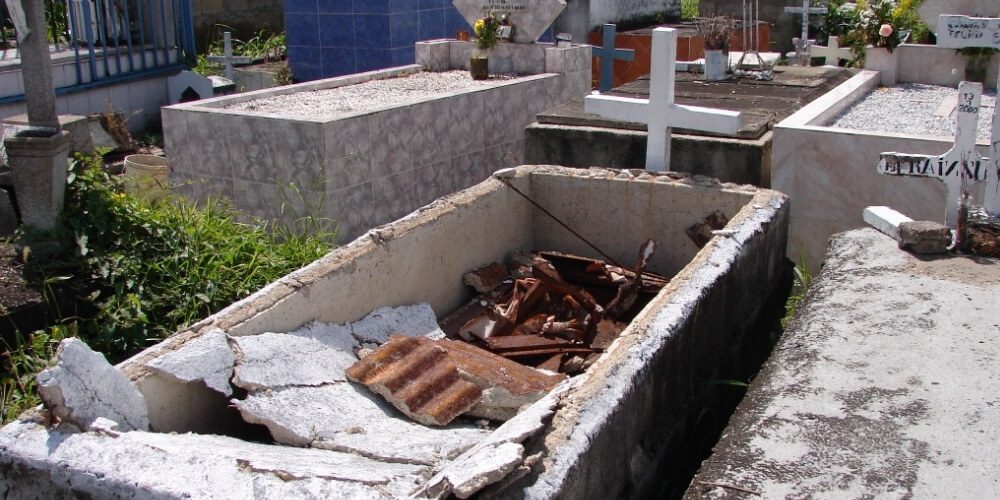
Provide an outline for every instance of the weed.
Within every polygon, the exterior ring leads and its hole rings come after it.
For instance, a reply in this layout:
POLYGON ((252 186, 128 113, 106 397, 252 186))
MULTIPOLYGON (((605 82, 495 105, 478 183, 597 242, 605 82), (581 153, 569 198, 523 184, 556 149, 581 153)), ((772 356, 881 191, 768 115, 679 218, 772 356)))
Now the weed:
POLYGON ((681 19, 686 20, 691 20, 699 17, 700 13, 700 0, 681 0, 681 19))
POLYGON ((4 351, 0 354, 0 363, 3 375, 0 382, 0 418, 4 424, 12 420, 28 409, 40 404, 40 399, 37 394, 35 376, 51 364, 60 341, 66 338, 76 336, 76 323, 65 325, 58 325, 31 335, 28 339, 18 336, 16 347, 6 346, 4 351))
POLYGON ((799 305, 804 299, 812 281, 812 275, 805 261, 804 257, 800 255, 799 263, 794 268, 792 291, 786 302, 785 309, 785 316, 781 319, 782 328, 786 328, 796 313, 799 305))

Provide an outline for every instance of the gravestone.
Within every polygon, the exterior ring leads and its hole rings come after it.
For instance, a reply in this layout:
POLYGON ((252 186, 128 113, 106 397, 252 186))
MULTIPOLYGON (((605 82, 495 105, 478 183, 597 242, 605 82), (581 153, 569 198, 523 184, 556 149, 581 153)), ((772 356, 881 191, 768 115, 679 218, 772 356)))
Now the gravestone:
POLYGON ((483 18, 491 12, 499 14, 507 14, 510 22, 514 27, 511 40, 516 43, 534 43, 549 27, 566 7, 566 0, 453 0, 453 5, 472 27, 476 20, 483 18))
MULTIPOLYGON (((974 18, 965 16, 943 15, 938 20, 937 46, 957 49, 969 47, 979 47, 1000 49, 1000 18, 974 18)), ((993 180, 987 185, 984 202, 984 207, 987 212, 993 215, 1000 215, 1000 185, 997 181, 1000 176, 1000 111, 995 106, 992 124, 990 163, 988 170, 993 180)), ((1000 74, 997 81, 1000 82, 1000 74)))
POLYGON ((785 7, 784 12, 788 14, 799 14, 802 18, 801 36, 795 44, 795 49, 801 65, 805 66, 809 66, 809 47, 812 43, 809 37, 810 14, 823 14, 827 12, 826 7, 810 7, 810 0, 802 0, 802 7, 785 7))
POLYGON ((953 148, 941 156, 921 155, 909 155, 898 153, 882 153, 877 167, 877 173, 885 175, 929 177, 943 181, 947 189, 946 202, 946 224, 953 229, 957 229, 958 219, 958 208, 962 195, 969 192, 973 183, 987 182, 987 190, 996 189, 997 177, 989 173, 975 149, 977 124, 982 90, 982 84, 974 82, 962 82, 959 87, 959 103, 957 109, 957 132, 953 148))
POLYGON ((599 85, 599 90, 603 92, 611 89, 614 85, 614 60, 633 61, 635 54, 633 49, 615 49, 616 24, 604 24, 602 35, 602 47, 594 47, 592 50, 592 56, 601 58, 601 69, 599 85))
POLYGON ((828 65, 839 66, 839 60, 846 60, 850 61, 854 59, 854 55, 849 47, 839 47, 839 40, 837 36, 829 36, 828 46, 812 46, 810 49, 810 57, 818 57, 823 58, 823 65, 828 65), (832 64, 829 60, 833 59, 832 64))
POLYGON ((674 97, 676 65, 677 30, 672 28, 657 28, 653 31, 652 52, 652 65, 650 79, 650 99, 641 99, 601 95, 590 95, 585 98, 585 111, 613 119, 629 122, 646 124, 648 129, 646 160, 646 169, 656 171, 670 170, 670 129, 675 127, 734 135, 739 130, 739 112, 675 104, 674 97))

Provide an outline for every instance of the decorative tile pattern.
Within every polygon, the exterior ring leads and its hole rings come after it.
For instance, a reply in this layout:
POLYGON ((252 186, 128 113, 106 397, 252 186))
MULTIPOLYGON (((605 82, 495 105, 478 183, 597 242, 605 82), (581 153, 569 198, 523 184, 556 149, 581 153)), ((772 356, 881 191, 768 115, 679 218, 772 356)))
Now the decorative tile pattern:
POLYGON ((288 34, 288 48, 293 75, 300 81, 311 80, 415 63, 414 44, 418 41, 453 36, 456 30, 470 28, 450 2, 442 0, 298 0, 285 1, 285 23, 288 34))

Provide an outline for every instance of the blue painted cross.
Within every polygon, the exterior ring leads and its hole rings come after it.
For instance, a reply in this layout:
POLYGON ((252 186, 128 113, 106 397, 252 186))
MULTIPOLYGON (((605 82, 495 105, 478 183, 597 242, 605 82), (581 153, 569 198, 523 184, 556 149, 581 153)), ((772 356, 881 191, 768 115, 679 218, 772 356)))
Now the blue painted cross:
POLYGON ((594 47, 592 50, 593 56, 601 58, 601 70, 599 86, 599 90, 603 92, 609 90, 613 87, 614 77, 614 60, 634 61, 634 50, 630 49, 615 49, 616 24, 603 24, 603 31, 602 48, 594 47))

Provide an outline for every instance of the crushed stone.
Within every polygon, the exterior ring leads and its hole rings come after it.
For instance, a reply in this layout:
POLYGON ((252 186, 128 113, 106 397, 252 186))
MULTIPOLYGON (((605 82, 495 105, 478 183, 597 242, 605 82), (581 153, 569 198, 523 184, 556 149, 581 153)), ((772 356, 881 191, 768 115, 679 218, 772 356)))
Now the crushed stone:
POLYGON ((351 85, 327 89, 297 92, 285 95, 272 96, 227 106, 226 110, 278 115, 296 118, 329 119, 355 112, 375 110, 393 105, 419 101, 462 90, 493 87, 520 78, 510 74, 491 74, 489 80, 473 81, 468 71, 456 70, 440 72, 422 72, 400 77, 374 80, 351 85))
MULTIPOLYGON (((956 133, 956 112, 954 108, 949 116, 937 116, 935 113, 946 99, 957 99, 958 90, 952 87, 914 83, 906 83, 888 87, 878 87, 833 119, 829 127, 892 133, 953 137, 956 133)), ((991 127, 994 111, 996 90, 984 89, 980 109, 977 137, 980 141, 989 140, 991 136, 991 127)))

